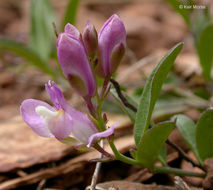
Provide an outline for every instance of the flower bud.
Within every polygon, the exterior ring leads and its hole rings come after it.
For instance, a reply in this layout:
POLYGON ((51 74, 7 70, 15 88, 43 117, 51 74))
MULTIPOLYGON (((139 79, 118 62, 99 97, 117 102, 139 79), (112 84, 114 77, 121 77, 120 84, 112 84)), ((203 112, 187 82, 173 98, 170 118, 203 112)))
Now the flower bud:
POLYGON ((82 37, 83 42, 87 52, 87 55, 92 57, 93 56, 95 55, 98 45, 98 39, 97 32, 94 26, 94 25, 91 24, 90 21, 87 21, 87 24, 83 32, 82 37))
POLYGON ((96 70, 99 76, 104 77, 110 76, 110 75, 114 73, 118 66, 123 56, 125 51, 126 41, 126 33, 124 25, 120 18, 115 14, 108 19, 102 27, 98 35, 98 39, 99 57, 99 61, 96 70))
POLYGON ((57 53, 59 62, 64 74, 67 78, 74 90, 80 95, 85 98, 90 97, 94 95, 96 91, 96 83, 93 72, 90 65, 89 61, 87 57, 85 49, 82 43, 76 36, 78 36, 78 35, 74 29, 74 32, 75 36, 71 34, 73 30, 69 29, 71 30, 66 29, 67 25, 65 28, 65 32, 60 34, 57 41, 57 53))
POLYGON ((65 25, 64 29, 65 33, 67 33, 77 38, 78 39, 82 38, 81 37, 81 34, 80 33, 76 27, 69 23, 65 25))
POLYGON ((119 44, 116 46, 115 47, 112 51, 112 53, 110 59, 110 68, 112 73, 114 73, 117 69, 121 60, 124 55, 125 51, 125 47, 124 44, 120 43, 122 44, 119 44))

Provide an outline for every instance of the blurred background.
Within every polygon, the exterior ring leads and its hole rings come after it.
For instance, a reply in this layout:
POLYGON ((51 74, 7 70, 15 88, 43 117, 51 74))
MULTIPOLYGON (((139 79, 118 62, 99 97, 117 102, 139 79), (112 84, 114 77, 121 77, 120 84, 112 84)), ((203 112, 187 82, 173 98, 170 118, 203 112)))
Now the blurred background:
MULTIPOLYGON (((200 111, 212 105, 212 88, 211 69, 213 54, 213 30, 212 24, 213 2, 205 0, 196 1, 196 8, 192 1, 163 0, 63 0, 0 0, 0 7, 0 189, 43 189, 47 187, 58 189, 82 189, 89 185, 94 167, 94 164, 89 165, 86 161, 99 155, 97 153, 89 152, 82 154, 67 146, 59 143, 53 139, 46 139, 36 136, 23 122, 19 114, 19 106, 24 99, 33 98, 51 103, 43 85, 50 80, 55 80, 63 90, 66 97, 73 106, 81 110, 86 111, 81 99, 71 89, 62 74, 57 61, 56 48, 56 38, 52 23, 54 22, 58 33, 63 32, 63 26, 68 22, 72 23, 82 32, 88 19, 93 23, 98 31, 106 20, 114 13, 118 14, 124 22, 127 33, 127 51, 115 77, 119 81, 125 92, 138 100, 144 83, 154 66, 167 51, 179 42, 184 42, 184 47, 176 62, 172 72, 169 77, 153 116, 156 121, 161 121, 176 113, 187 113, 194 121, 198 119, 200 111)), ((134 145, 129 136, 132 130, 130 121, 122 115, 121 109, 112 105, 112 101, 109 97, 110 104, 105 105, 106 112, 113 112, 109 117, 111 123, 121 120, 117 134, 118 138, 125 138, 118 141, 119 150, 125 152, 134 145)), ((99 181, 105 181, 119 179, 125 179, 140 169, 127 167, 117 163, 107 164, 103 169, 99 181), (121 170, 113 171, 115 165, 128 168, 128 173, 121 170)), ((141 179, 137 182, 144 182, 153 176, 141 179)), ((196 180, 195 184, 199 186, 201 182, 196 180)), ((132 176, 132 181, 137 180, 132 176)))

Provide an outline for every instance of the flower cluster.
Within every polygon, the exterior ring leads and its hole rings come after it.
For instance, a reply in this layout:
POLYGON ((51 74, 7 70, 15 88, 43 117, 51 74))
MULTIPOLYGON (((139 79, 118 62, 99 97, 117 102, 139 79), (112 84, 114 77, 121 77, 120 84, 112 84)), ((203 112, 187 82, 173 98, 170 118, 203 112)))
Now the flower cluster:
POLYGON ((123 56, 125 51, 126 41, 126 33, 125 28, 123 23, 117 15, 112 15, 105 23, 102 27, 98 35, 94 26, 88 21, 82 35, 80 33, 73 25, 69 24, 65 25, 65 31, 59 35, 57 42, 57 49, 58 59, 65 76, 66 76, 71 85, 76 91, 77 93, 85 98, 89 98, 96 94, 96 82, 95 77, 93 71, 95 71, 95 74, 103 78, 110 77, 114 73, 118 66, 123 56))
POLYGON ((108 129, 99 125, 100 119, 102 124, 105 123, 101 113, 98 113, 98 105, 94 106, 91 100, 95 95, 102 102, 102 97, 98 94, 96 78, 99 77, 106 79, 102 91, 106 91, 106 87, 112 74, 114 73, 120 62, 124 54, 126 43, 126 34, 123 22, 120 19, 117 15, 112 15, 101 28, 99 34, 97 34, 95 27, 88 21, 86 26, 82 34, 71 24, 67 24, 65 27, 64 32, 59 35, 57 41, 57 53, 59 62, 65 76, 74 90, 85 100, 91 114, 90 116, 76 110, 70 105, 66 101, 61 91, 55 83, 51 81, 45 85, 46 90, 49 94, 53 105, 53 107, 46 103, 35 99, 28 99, 23 102, 20 109, 23 119, 37 135, 44 137, 54 137, 62 142, 71 144, 78 148, 95 146, 100 138, 105 138, 111 136, 114 132, 114 126, 108 129))

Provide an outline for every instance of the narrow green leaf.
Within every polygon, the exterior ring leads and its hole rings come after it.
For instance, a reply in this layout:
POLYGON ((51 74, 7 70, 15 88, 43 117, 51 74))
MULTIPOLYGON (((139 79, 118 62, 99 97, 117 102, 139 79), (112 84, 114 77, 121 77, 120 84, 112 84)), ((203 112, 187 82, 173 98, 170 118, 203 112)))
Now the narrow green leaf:
POLYGON ((213 157, 213 109, 209 109, 203 113, 196 126, 196 143, 198 152, 201 159, 203 161, 208 158, 209 158, 213 157))
POLYGON ((160 123, 146 132, 143 137, 141 142, 138 147, 136 158, 143 166, 148 168, 148 169, 152 170, 154 165, 163 146, 169 135, 174 128, 175 124, 174 122, 163 122, 165 123, 160 123))
POLYGON ((52 76, 53 77, 55 77, 55 73, 47 66, 33 50, 27 47, 23 44, 12 40, 6 39, 0 39, 0 50, 8 50, 17 55, 18 56, 19 56, 30 62, 30 63, 40 69, 44 72, 52 76))
POLYGON ((62 30, 64 30, 64 26, 68 23, 70 23, 74 25, 75 23, 76 16, 78 8, 78 7, 80 0, 69 0, 69 2, 67 6, 67 8, 65 12, 63 23, 62 28, 62 30))
POLYGON ((54 41, 56 40, 53 28, 52 23, 57 21, 56 20, 55 13, 53 8, 49 1, 50 0, 32 0, 31 7, 31 27, 30 40, 30 44, 33 50, 45 61, 47 61, 51 55, 51 54, 53 47, 54 41))
POLYGON ((208 81, 211 77, 211 71, 213 59, 213 24, 209 25, 201 32, 200 38, 197 44, 197 51, 199 56, 201 67, 202 65, 202 71, 204 76, 208 81))
POLYGON ((194 123, 191 119, 184 115, 183 115, 180 114, 173 117, 176 118, 176 125, 181 134, 181 135, 184 139, 187 144, 192 151, 196 157, 199 162, 200 160, 200 159, 197 151, 195 133, 196 127, 194 123))
POLYGON ((180 43, 175 46, 165 55, 154 69, 151 74, 147 81, 142 94, 138 110, 136 116, 136 120, 134 128, 134 136, 136 144, 136 146, 138 146, 144 133, 148 128, 155 103, 160 92, 162 85, 166 78, 168 73, 172 66, 177 56, 181 50, 184 43, 180 43))

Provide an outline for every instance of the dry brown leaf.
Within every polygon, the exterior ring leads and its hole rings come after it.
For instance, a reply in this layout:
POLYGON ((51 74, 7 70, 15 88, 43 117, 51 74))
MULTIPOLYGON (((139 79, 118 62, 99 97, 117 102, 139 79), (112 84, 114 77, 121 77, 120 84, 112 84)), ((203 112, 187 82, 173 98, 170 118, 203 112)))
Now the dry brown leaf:
POLYGON ((8 171, 20 168, 25 168, 31 166, 35 164, 46 163, 46 162, 55 161, 60 159, 66 155, 75 151, 72 147, 63 144, 52 138, 44 138, 40 137, 33 132, 20 118, 6 122, 0 124, 0 137, 1 141, 0 146, 0 172, 8 172, 8 171))
MULTIPOLYGON (((46 169, 42 169, 42 170, 25 176, 6 181, 0 184, 0 190, 9 189, 28 184, 31 184, 36 183, 44 179, 48 179, 54 177, 66 174, 71 173, 75 174, 76 171, 80 171, 84 168, 86 163, 90 160, 98 157, 100 153, 96 151, 90 151, 78 156, 73 158, 66 162, 61 164, 61 165, 51 168, 46 169)), ((127 136, 115 140, 115 144, 119 152, 124 153, 134 146, 134 140, 133 136, 127 136)), ((105 149, 109 152, 112 152, 108 144, 105 149)))
MULTIPOLYGON (((112 187, 116 189, 116 188, 120 190, 176 190, 175 187, 172 187, 160 185, 153 184, 155 185, 146 185, 138 183, 136 183, 125 181, 112 181, 104 183, 103 183, 96 185, 101 187, 103 188, 108 190, 108 189, 112 188, 112 187)), ((201 188, 191 188, 191 190, 201 190, 201 188)))

